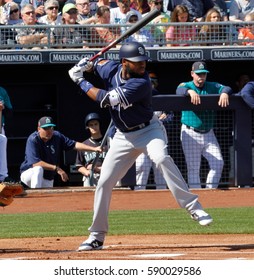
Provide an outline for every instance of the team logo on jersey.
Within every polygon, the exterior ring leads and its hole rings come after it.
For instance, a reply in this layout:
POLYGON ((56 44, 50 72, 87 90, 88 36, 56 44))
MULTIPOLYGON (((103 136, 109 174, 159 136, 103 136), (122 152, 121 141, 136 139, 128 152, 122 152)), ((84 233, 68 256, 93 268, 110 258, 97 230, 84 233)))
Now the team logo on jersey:
POLYGON ((144 54, 145 56, 145 49, 143 47, 139 47, 138 50, 139 54, 143 56, 144 54))
POLYGON ((51 145, 50 148, 52 154, 55 154, 55 149, 53 145, 51 145))

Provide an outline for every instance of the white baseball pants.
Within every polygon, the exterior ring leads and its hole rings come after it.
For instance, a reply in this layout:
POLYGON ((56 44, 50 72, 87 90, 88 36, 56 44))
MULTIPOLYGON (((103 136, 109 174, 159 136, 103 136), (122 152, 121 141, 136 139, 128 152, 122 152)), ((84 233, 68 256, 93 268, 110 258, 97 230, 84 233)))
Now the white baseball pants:
POLYGON ((2 133, 0 135, 0 181, 4 181, 5 178, 8 177, 7 157, 7 137, 5 135, 4 127, 2 127, 2 133))
POLYGON ((40 166, 35 166, 35 167, 27 169, 27 170, 21 173, 21 181, 29 187, 32 188, 52 188, 53 186, 54 180, 48 180, 43 178, 44 169, 40 166))
POLYGON ((146 187, 148 180, 151 168, 152 166, 154 177, 154 181, 156 185, 156 189, 165 189, 167 188, 166 183, 160 171, 155 165, 149 157, 143 153, 141 154, 140 154, 136 160, 136 183, 135 190, 139 190, 146 189, 146 187))
POLYGON ((224 164, 224 163, 219 145, 213 130, 211 129, 208 133, 202 134, 189 129, 183 124, 181 128, 181 136, 182 146, 187 166, 188 176, 188 183, 191 188, 201 188, 200 176, 201 156, 203 156, 208 161, 210 170, 209 170, 206 181, 206 188, 217 188, 220 180, 224 164))

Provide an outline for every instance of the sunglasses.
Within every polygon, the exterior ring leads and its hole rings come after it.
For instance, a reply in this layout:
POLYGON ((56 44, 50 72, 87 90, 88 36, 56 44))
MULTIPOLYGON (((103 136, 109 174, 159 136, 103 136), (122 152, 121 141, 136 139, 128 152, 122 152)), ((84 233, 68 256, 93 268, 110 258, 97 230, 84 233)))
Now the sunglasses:
POLYGON ((20 10, 19 9, 15 9, 11 11, 10 10, 10 15, 14 13, 16 13, 20 10))
POLYGON ((162 5, 162 2, 160 1, 154 1, 153 3, 156 5, 162 5))
POLYGON ((52 7, 47 8, 50 10, 56 9, 56 10, 60 9, 56 6, 54 6, 52 7))
POLYGON ((33 14, 32 15, 36 14, 35 13, 35 11, 30 11, 23 13, 27 15, 33 14))

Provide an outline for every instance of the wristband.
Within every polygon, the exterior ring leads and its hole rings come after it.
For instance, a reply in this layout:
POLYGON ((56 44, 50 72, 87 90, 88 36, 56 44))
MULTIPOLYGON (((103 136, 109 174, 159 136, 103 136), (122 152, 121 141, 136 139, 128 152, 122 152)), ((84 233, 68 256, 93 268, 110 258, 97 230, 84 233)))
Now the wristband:
POLYGON ((80 84, 81 89, 86 93, 93 87, 94 87, 91 83, 85 80, 83 80, 80 84))

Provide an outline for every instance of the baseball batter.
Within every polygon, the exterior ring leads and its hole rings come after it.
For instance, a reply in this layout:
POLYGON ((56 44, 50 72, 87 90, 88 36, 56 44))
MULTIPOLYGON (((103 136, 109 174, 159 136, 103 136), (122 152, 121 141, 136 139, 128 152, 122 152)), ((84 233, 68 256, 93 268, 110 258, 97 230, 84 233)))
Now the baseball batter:
POLYGON ((137 42, 122 44, 119 53, 120 62, 101 59, 97 60, 94 65, 86 58, 69 70, 69 74, 72 80, 79 85, 82 90, 92 99, 100 104, 101 108, 108 108, 114 123, 117 129, 108 152, 102 165, 101 174, 95 193, 94 210, 93 222, 89 229, 91 235, 78 248, 79 251, 95 250, 102 249, 105 237, 108 230, 108 214, 113 187, 125 174, 141 153, 147 154, 152 161, 160 168, 170 190, 180 207, 185 208, 195 221, 198 221, 200 225, 208 225, 213 222, 211 216, 206 213, 198 201, 198 196, 191 193, 179 170, 172 159, 167 152, 167 137, 165 129, 163 125, 153 113, 152 102, 152 88, 148 73, 146 71, 146 63, 148 59, 144 46, 137 42), (98 75, 105 81, 106 89, 100 89, 95 87, 83 77, 83 71, 94 71, 94 75, 98 75))
MULTIPOLYGON (((217 188, 221 177, 224 163, 219 144, 214 133, 213 129, 215 118, 215 112, 205 110, 203 111, 183 111, 181 119, 182 124, 181 131, 181 136, 182 146, 186 161, 188 173, 188 183, 191 188, 201 188, 200 178, 199 173, 200 175, 201 156, 207 159, 210 169, 207 176, 206 183, 206 188, 217 188)), ((176 94, 181 95, 190 96, 192 104, 198 105, 201 103, 200 99, 200 95, 215 94, 219 94, 219 106, 224 107, 229 106, 229 96, 232 92, 231 88, 215 82, 210 82, 206 81, 208 71, 205 62, 195 62, 192 66, 191 74, 193 81, 182 83, 177 87, 176 94)))

